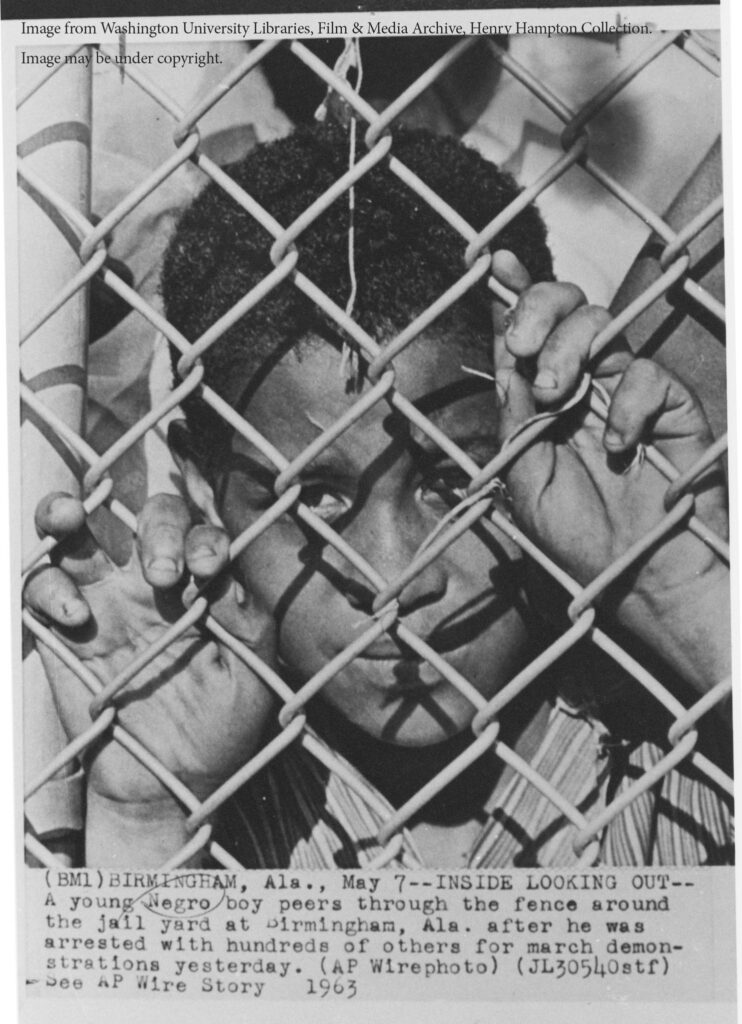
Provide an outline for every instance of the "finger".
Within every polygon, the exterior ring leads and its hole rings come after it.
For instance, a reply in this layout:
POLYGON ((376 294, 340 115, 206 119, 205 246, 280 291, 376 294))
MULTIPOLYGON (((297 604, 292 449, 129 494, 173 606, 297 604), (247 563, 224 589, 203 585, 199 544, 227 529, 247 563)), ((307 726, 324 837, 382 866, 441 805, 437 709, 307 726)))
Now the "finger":
MULTIPOLYGON (((512 310, 507 310, 503 303, 495 301, 493 305, 493 333, 495 384, 498 406, 498 439, 501 446, 519 426, 535 413, 535 405, 530 388, 518 372, 516 359, 507 348, 505 337, 510 321, 512 310)), ((508 250, 499 250, 493 254, 492 265, 493 273, 507 287, 519 294, 531 285, 530 276, 516 256, 508 250)))
POLYGON ((495 252, 492 258, 492 273, 499 288, 515 294, 506 302, 504 295, 499 305, 513 307, 519 295, 533 283, 527 270, 515 254, 508 250, 502 249, 495 252))
MULTIPOLYGON (((518 309, 523 316, 523 298, 534 292, 528 272, 513 254, 503 249, 493 255, 493 271, 500 281, 522 296, 506 317, 502 304, 493 303, 494 353, 495 376, 498 405, 498 438, 501 445, 506 445, 537 411, 531 386, 521 373, 518 361, 519 353, 511 350, 508 340, 518 309)), ((553 447, 546 442, 537 440, 524 451, 505 469, 504 474, 515 502, 519 503, 541 489, 552 471, 554 454, 553 447)), ((565 289, 557 285, 546 288, 556 288, 556 296, 551 296, 548 319, 557 318, 560 305, 568 308, 570 303, 584 301, 584 295, 572 285, 565 289)))
POLYGON ((35 526, 40 537, 53 536, 59 539, 70 535, 83 528, 86 522, 86 516, 84 507, 81 501, 64 492, 53 492, 46 495, 38 504, 35 513, 35 526))
POLYGON ((618 336, 608 343, 597 357, 592 356, 590 367, 592 375, 595 380, 601 380, 608 388, 611 393, 616 384, 628 367, 634 360, 635 356, 624 336, 618 336), (616 378, 612 382, 611 378, 616 378))
MULTIPOLYGON (((500 444, 521 423, 534 413, 535 409, 528 387, 516 372, 516 358, 508 351, 505 341, 505 335, 510 323, 512 312, 502 302, 495 300, 492 305, 495 380, 500 414, 499 423, 500 444)), ((508 250, 498 250, 492 256, 492 270, 495 277, 507 288, 515 292, 517 296, 531 285, 530 275, 517 257, 508 250)))
POLYGON ((230 544, 229 535, 223 529, 207 524, 193 526, 186 538, 184 551, 186 566, 196 581, 198 585, 215 576, 228 565, 230 544))
POLYGON ((503 445, 518 428, 537 412, 531 387, 512 363, 504 344, 504 340, 501 336, 495 340, 495 383, 498 408, 498 444, 503 445))
POLYGON ((493 273, 503 285, 519 295, 522 291, 531 286, 532 282, 530 275, 522 263, 515 254, 508 250, 502 248, 494 253, 492 259, 492 269, 493 273))
MULTIPOLYGON (((637 359, 631 364, 623 375, 614 393, 609 410, 604 437, 604 445, 610 452, 622 452, 634 447, 641 441, 651 435, 654 424, 664 412, 685 408, 689 412, 693 411, 695 404, 689 392, 674 378, 656 363, 645 359, 637 359)), ((694 432, 691 425, 688 433, 694 432)))
POLYGON ((519 294, 532 285, 531 276, 516 255, 508 249, 498 249, 492 255, 492 272, 499 281, 512 291, 519 294))
POLYGON ((90 610, 80 591, 70 576, 60 568, 53 566, 45 566, 30 574, 26 582, 23 593, 24 604, 38 617, 66 628, 76 628, 87 622, 90 616, 90 610))
POLYGON ((535 284, 522 293, 512 313, 511 322, 505 334, 505 340, 508 351, 517 358, 527 358, 537 355, 542 349, 547 339, 558 324, 586 302, 585 294, 575 284, 558 282, 544 282, 535 284))
POLYGON ((51 536, 59 542, 50 555, 52 562, 70 575, 77 585, 85 585, 100 581, 114 569, 113 564, 96 540, 88 528, 85 508, 80 500, 64 492, 51 492, 40 501, 35 511, 35 525, 40 537, 51 536))
MULTIPOLYGON (((521 428, 537 412, 531 386, 520 374, 505 346, 504 336, 495 337, 495 376, 498 407, 497 431, 500 446, 505 450, 521 428)), ((524 450, 504 469, 503 474, 516 507, 526 506, 533 495, 541 491, 552 474, 554 455, 553 446, 546 440, 537 439, 524 450)))
POLYGON ((184 501, 179 497, 167 494, 159 494, 147 500, 138 519, 137 534, 137 549, 144 577, 154 588, 165 589, 175 586, 182 579, 185 562, 185 539, 191 525, 190 514, 184 501))
POLYGON ((609 312, 601 307, 590 305, 581 305, 554 328, 547 338, 538 356, 533 388, 537 402, 547 406, 561 403, 576 387, 590 358, 592 342, 611 320, 609 312))
POLYGON ((507 298, 497 292, 492 304, 493 327, 495 336, 504 333, 510 321, 511 311, 520 293, 531 285, 531 278, 524 266, 513 253, 508 250, 498 250, 492 256, 492 273, 498 288, 505 293, 509 292, 514 293, 513 297, 507 298))

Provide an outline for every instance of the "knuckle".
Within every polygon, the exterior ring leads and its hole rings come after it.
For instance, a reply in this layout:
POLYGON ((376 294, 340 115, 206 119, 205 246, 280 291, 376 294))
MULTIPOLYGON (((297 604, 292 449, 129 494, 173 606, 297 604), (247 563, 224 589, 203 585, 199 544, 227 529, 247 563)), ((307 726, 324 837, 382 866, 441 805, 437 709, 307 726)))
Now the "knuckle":
POLYGON ((164 492, 161 492, 148 498, 144 506, 156 509, 169 509, 178 510, 185 507, 185 502, 180 496, 164 492))
POLYGON ((532 305, 537 305, 550 298, 559 286, 552 282, 537 282, 525 290, 520 298, 519 305, 525 307, 532 305))
POLYGON ((178 553, 182 551, 184 535, 175 525, 168 521, 160 520, 146 524, 140 524, 138 531, 137 540, 141 555, 146 558, 162 552, 171 552, 178 553))
POLYGON ((183 544, 185 535, 183 530, 179 525, 169 522, 159 522, 152 529, 150 537, 152 544, 157 547, 164 546, 180 549, 183 544))
POLYGON ((561 289, 564 302, 576 308, 581 307, 587 304, 587 298, 583 290, 576 284, 569 282, 562 282, 558 285, 561 289))
POLYGON ((529 338, 527 334, 535 329, 543 333, 549 330, 564 318, 575 315, 575 311, 581 310, 586 302, 584 292, 575 284, 559 282, 538 282, 523 292, 514 310, 512 325, 508 334, 508 340, 523 344, 529 343, 531 348, 535 346, 538 339, 533 333, 529 338))
POLYGON ((580 308, 580 314, 594 329, 596 333, 606 328, 613 320, 611 313, 605 308, 601 306, 593 304, 586 304, 580 308))
POLYGON ((177 527, 185 528, 190 520, 186 503, 181 497, 164 493, 150 497, 146 502, 140 516, 140 523, 143 530, 156 529, 163 523, 177 527))
POLYGON ((630 380, 652 386, 666 381, 669 379, 668 375, 660 365, 652 360, 641 358, 636 358, 627 371, 627 376, 630 380))
POLYGON ((579 286, 570 282, 553 282, 538 282, 527 289, 521 297, 521 302, 527 305, 532 305, 539 308, 544 307, 557 307, 566 309, 570 308, 575 309, 587 304, 587 300, 585 294, 579 286))
POLYGON ((557 366, 578 364, 588 356, 580 337, 564 331, 557 331, 551 334, 544 345, 539 362, 552 364, 557 366))

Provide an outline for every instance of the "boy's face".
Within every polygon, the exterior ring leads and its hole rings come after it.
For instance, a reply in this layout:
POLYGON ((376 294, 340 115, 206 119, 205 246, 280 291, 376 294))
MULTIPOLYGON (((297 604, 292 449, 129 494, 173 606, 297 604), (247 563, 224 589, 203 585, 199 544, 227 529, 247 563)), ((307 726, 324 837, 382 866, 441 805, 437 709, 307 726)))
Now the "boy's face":
MULTIPOLYGON (((302 501, 339 533, 387 582, 395 579, 448 510, 459 501, 468 478, 448 457, 382 399, 301 473, 302 501)), ((487 698, 497 692, 516 670, 526 637, 518 598, 517 548, 489 523, 480 520, 405 588, 400 595, 400 620, 435 649, 487 698)), ((304 682, 372 625, 371 605, 376 592, 354 567, 290 512, 247 547, 237 562, 246 585, 277 621, 279 658, 304 682)), ((428 745, 463 730, 476 710, 455 688, 392 634, 383 636, 325 686, 321 693, 338 711, 369 734, 401 745, 428 745)), ((486 355, 450 340, 426 336, 395 359, 397 388, 480 465, 496 455, 496 409, 491 384, 461 370, 463 365, 487 371, 486 355)), ((348 393, 337 350, 325 342, 313 341, 298 354, 292 352, 275 367, 240 412, 290 460, 296 456, 359 399, 358 393, 348 393)), ((243 438, 234 435, 231 455, 216 477, 218 510, 232 538, 272 505, 275 473, 266 459, 243 438)))

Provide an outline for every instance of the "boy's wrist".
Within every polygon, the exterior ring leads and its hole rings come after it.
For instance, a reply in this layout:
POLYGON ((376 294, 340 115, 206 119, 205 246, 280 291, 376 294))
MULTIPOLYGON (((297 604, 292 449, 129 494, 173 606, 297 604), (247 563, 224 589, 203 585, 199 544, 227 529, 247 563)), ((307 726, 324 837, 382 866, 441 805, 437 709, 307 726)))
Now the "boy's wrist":
POLYGON ((628 599, 626 623, 674 669, 700 692, 704 693, 729 676, 731 669, 730 581, 728 569, 717 561, 712 567, 690 580, 672 587, 641 592, 628 599))

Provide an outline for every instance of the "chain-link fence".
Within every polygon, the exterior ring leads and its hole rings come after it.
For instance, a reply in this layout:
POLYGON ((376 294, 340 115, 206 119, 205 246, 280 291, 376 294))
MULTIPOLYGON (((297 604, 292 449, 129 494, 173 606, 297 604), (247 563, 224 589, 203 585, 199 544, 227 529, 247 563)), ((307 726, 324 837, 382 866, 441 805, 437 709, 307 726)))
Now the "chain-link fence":
MULTIPOLYGON (((26 787, 28 800, 102 739, 110 736, 153 774, 182 806, 192 838, 166 865, 183 865, 201 849, 226 868, 241 866, 213 839, 214 815, 234 792, 294 744, 344 780, 358 798, 379 813, 379 799, 308 725, 307 706, 329 682, 389 629, 473 706, 473 738, 464 751, 391 815, 385 810, 378 840, 384 851, 371 864, 381 868, 399 856, 406 824, 464 769, 490 750, 538 791, 574 826, 574 848, 583 867, 596 863, 602 829, 681 762, 689 762, 723 792, 733 793, 729 776, 697 749, 698 723, 730 693, 731 681, 725 678, 688 707, 614 638, 595 607, 602 594, 656 545, 680 528, 691 532, 721 560, 728 561, 728 545, 695 512, 692 486, 726 451, 726 438, 718 439, 695 465, 681 473, 650 445, 644 456, 667 480, 665 519, 585 586, 577 583, 510 520, 495 502, 491 484, 560 418, 558 413, 529 422, 487 465, 479 466, 397 388, 394 359, 480 280, 509 307, 518 297, 491 274, 491 254, 499 234, 525 206, 540 197, 573 168, 617 200, 661 239, 657 279, 602 330, 590 349, 594 357, 671 289, 681 289, 712 318, 723 323, 724 307, 693 276, 688 246, 722 213, 721 195, 678 230, 619 182, 591 154, 591 125, 627 87, 670 48, 718 78, 718 58, 691 32, 668 32, 650 35, 635 60, 575 110, 495 39, 485 43, 503 73, 546 107, 563 123, 560 157, 482 230, 476 231, 395 156, 395 121, 452 66, 463 66, 480 39, 462 38, 379 113, 340 70, 333 70, 302 42, 261 42, 190 110, 183 110, 134 64, 120 65, 128 86, 144 91, 172 128, 173 153, 94 224, 86 205, 86 155, 78 159, 78 203, 62 196, 54 171, 33 166, 34 145, 25 137, 19 145, 18 181, 45 224, 40 236, 51 249, 62 239, 63 278, 55 293, 36 296, 21 331, 22 399, 30 429, 45 438, 45 465, 60 461, 82 484, 87 515, 104 506, 131 531, 136 531, 135 513, 114 495, 110 469, 189 396, 197 395, 236 432, 261 452, 277 473, 274 503, 230 545, 232 560, 290 509, 326 545, 330 545, 374 592, 373 621, 347 648, 295 691, 277 671, 211 618, 207 594, 201 592, 179 620, 113 678, 100 678, 34 615, 24 612, 24 627, 76 675, 90 694, 90 723, 26 787), (383 347, 312 281, 312 270, 301 265, 302 233, 377 164, 382 164, 461 236, 465 268, 459 281, 383 347), (668 752, 595 815, 582 812, 500 737, 500 714, 577 644, 593 644, 633 678, 669 714, 668 752), (552 578, 563 593, 571 625, 489 700, 399 616, 399 594, 461 536, 486 517, 552 578), (269 254, 275 269, 192 344, 110 264, 109 236, 180 167, 191 161, 274 239, 269 254), (302 293, 351 341, 367 364, 370 387, 296 459, 288 460, 203 381, 202 355, 285 280, 302 293), (377 403, 386 403, 454 461, 470 481, 464 506, 446 521, 395 578, 383 578, 333 527, 302 502, 301 471, 377 403), (291 224, 280 224, 200 148, 199 121, 279 45, 344 101, 357 126, 357 159, 343 176, 291 224), (280 701, 279 724, 271 739, 206 800, 199 800, 119 718, 116 701, 164 649, 198 623, 243 662, 280 701), (178 386, 104 451, 97 453, 84 437, 80 400, 56 399, 66 389, 80 389, 87 342, 85 292, 97 279, 181 353, 178 386), (54 318, 69 312, 64 342, 36 344, 54 318), (38 381, 55 371, 58 389, 50 399, 38 381)), ((18 99, 19 111, 37 95, 58 95, 60 79, 71 74, 69 61, 42 68, 18 99)), ((588 384, 580 399, 605 419, 607 398, 599 386, 588 384)), ((51 553, 55 542, 47 537, 24 558, 24 573, 29 573, 51 553)), ((73 89, 78 106, 89 114, 91 77, 82 70, 73 89)), ((42 864, 56 865, 54 855, 29 831, 26 848, 42 864)), ((101 47, 66 50, 64 56, 117 51, 101 47)), ((50 469, 36 484, 42 493, 55 481, 50 469)), ((39 464, 27 462, 23 473, 37 473, 39 464)))

